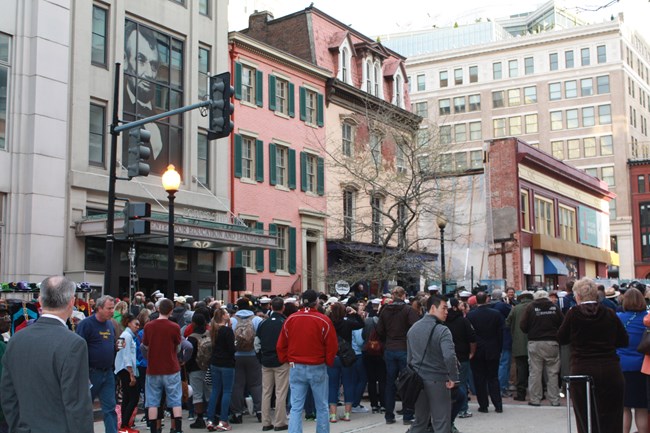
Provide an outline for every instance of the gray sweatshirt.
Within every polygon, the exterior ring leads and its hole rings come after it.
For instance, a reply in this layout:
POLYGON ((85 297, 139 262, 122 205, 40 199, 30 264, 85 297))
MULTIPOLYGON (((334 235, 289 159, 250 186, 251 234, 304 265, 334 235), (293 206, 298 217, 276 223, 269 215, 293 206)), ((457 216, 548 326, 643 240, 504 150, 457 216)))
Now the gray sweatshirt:
POLYGON ((459 372, 452 335, 449 329, 443 324, 439 323, 434 316, 427 314, 414 324, 407 333, 407 361, 420 375, 424 380, 441 381, 451 380, 455 382, 459 380, 459 372), (428 346, 425 357, 420 367, 420 362, 427 344, 427 340, 432 328, 437 324, 428 346))

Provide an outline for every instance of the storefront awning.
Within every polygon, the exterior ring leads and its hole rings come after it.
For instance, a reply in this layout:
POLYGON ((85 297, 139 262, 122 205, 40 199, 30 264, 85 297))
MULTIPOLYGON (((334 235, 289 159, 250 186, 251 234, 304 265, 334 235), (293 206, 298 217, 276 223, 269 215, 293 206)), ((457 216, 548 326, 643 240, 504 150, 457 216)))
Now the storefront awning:
MULTIPOLYGON (((269 235, 263 231, 245 226, 215 222, 176 216, 174 223, 174 246, 222 251, 231 251, 261 249, 277 249, 277 237, 269 235)), ((80 237, 106 237, 106 229, 107 215, 95 215, 76 222, 76 235, 80 237)), ((150 235, 138 237, 143 242, 166 245, 168 241, 168 214, 153 212, 151 219, 151 230, 150 235)), ((114 224, 114 232, 117 240, 125 236, 122 230, 124 222, 123 213, 116 213, 114 224)))
POLYGON ((544 255, 544 275, 568 275, 569 273, 568 269, 560 259, 554 256, 544 255))

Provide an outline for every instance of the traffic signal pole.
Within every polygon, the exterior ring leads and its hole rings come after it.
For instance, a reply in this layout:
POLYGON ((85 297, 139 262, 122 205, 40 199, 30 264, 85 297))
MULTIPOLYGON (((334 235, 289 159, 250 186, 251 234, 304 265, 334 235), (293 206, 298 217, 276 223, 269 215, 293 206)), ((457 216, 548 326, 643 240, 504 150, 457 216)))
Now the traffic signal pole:
POLYGON ((109 172, 108 205, 104 285, 101 293, 113 296, 117 295, 117 290, 112 291, 112 262, 115 238, 114 233, 115 195, 116 180, 130 180, 130 178, 117 177, 116 173, 117 167, 117 154, 118 138, 121 132, 139 128, 149 123, 168 117, 203 107, 211 107, 210 114, 212 120, 216 117, 223 117, 219 131, 215 134, 211 134, 210 139, 221 138, 229 135, 233 127, 232 123, 227 116, 231 115, 234 109, 230 101, 233 91, 230 85, 230 73, 225 73, 212 77, 210 82, 211 88, 210 99, 131 122, 120 124, 119 114, 120 63, 116 63, 114 83, 113 112, 113 119, 110 126, 111 142, 109 172), (220 81, 224 81, 223 85, 218 85, 220 81), (213 113, 216 109, 219 113, 213 113))

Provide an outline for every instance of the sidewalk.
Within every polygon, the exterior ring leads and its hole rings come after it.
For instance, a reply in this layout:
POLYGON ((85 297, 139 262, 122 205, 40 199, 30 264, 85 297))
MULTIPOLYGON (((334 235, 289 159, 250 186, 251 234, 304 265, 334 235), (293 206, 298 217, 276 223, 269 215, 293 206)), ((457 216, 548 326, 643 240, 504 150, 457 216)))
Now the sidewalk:
MULTIPOLYGON (((470 402, 470 409, 474 414, 471 418, 457 419, 455 425, 461 433, 506 433, 510 432, 525 433, 555 433, 567 431, 567 411, 564 398, 560 407, 551 407, 546 400, 541 407, 529 407, 526 402, 516 402, 507 397, 504 401, 504 412, 500 414, 495 413, 492 406, 488 414, 478 413, 478 407, 475 401, 470 402)), ((378 433, 404 433, 408 430, 408 426, 403 425, 401 416, 396 416, 397 424, 387 425, 384 420, 383 415, 368 413, 364 414, 354 413, 350 422, 339 421, 335 423, 330 423, 330 433, 355 433, 359 432, 378 433)), ((263 430, 261 425, 254 416, 246 415, 243 420, 243 424, 233 426, 232 433, 259 433, 263 430)), ((206 429, 190 429, 187 419, 187 410, 183 412, 183 433, 195 432, 200 433, 208 432, 206 429)), ((316 424, 312 421, 303 421, 303 433, 316 433, 316 424)), ((104 426, 101 420, 96 422, 94 432, 99 433, 104 433, 104 426)), ((143 433, 149 433, 146 425, 137 422, 135 427, 143 433)), ((172 422, 167 418, 164 423, 163 432, 168 433, 172 422)), ((368 401, 362 401, 363 406, 369 407, 368 401)), ((143 416, 139 415, 135 421, 139 421, 143 416)))

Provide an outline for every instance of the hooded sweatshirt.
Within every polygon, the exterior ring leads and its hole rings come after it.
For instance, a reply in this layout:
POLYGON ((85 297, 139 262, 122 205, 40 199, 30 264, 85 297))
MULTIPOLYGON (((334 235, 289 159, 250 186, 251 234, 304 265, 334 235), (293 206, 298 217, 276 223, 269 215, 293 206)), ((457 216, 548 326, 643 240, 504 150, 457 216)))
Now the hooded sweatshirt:
POLYGON ((380 312, 377 327, 377 332, 379 336, 385 343, 385 350, 394 351, 407 351, 406 336, 408 331, 420 318, 416 310, 401 300, 397 300, 388 305, 384 305, 380 312))

